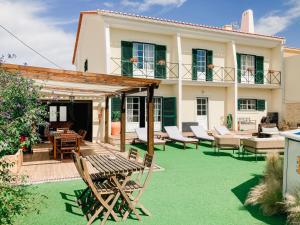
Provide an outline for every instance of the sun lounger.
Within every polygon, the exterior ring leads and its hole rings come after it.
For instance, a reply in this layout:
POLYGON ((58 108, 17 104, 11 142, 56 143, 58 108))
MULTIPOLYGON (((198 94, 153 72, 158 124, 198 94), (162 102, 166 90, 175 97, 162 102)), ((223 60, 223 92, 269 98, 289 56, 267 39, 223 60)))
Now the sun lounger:
POLYGON ((214 140, 215 140, 213 136, 208 135, 207 131, 201 126, 192 126, 190 127, 195 137, 200 141, 207 141, 211 142, 211 143, 213 147, 214 140))
POLYGON ((187 144, 191 143, 196 145, 196 150, 198 147, 198 139, 192 138, 188 138, 183 136, 180 132, 176 126, 166 126, 164 127, 168 135, 168 137, 170 140, 178 142, 183 143, 184 148, 185 150, 186 144, 187 144))
MULTIPOLYGON (((147 135, 147 129, 145 128, 136 128, 136 131, 135 129, 137 136, 137 137, 133 142, 134 144, 136 140, 143 143, 147 144, 148 140, 147 135)), ((165 150, 165 145, 166 141, 156 138, 154 138, 154 145, 163 145, 163 150, 165 150)))

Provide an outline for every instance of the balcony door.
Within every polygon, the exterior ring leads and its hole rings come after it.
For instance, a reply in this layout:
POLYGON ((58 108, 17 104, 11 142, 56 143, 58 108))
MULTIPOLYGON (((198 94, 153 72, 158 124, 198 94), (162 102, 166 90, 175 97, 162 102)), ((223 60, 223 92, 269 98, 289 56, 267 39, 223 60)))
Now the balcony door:
POLYGON ((206 81, 206 50, 197 50, 196 67, 197 65, 197 80, 204 81, 206 81))
POLYGON ((241 83, 255 84, 255 56, 251 55, 241 55, 241 83))
POLYGON ((207 130, 208 128, 208 98, 204 97, 200 97, 202 98, 197 98, 197 121, 199 125, 203 126, 203 128, 207 130))
POLYGON ((155 65, 154 63, 155 59, 155 47, 153 44, 139 43, 133 43, 133 57, 135 61, 133 64, 133 75, 136 76, 144 76, 152 78, 154 77, 155 65))

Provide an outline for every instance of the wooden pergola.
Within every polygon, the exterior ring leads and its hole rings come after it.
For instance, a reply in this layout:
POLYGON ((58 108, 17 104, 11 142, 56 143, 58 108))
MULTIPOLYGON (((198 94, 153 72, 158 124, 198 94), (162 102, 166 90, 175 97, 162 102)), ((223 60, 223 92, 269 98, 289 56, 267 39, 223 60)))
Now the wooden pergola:
POLYGON ((0 68, 6 71, 18 73, 21 76, 35 80, 37 84, 41 85, 44 92, 51 91, 56 91, 62 94, 69 95, 71 94, 75 96, 77 95, 86 94, 93 95, 99 97, 103 96, 105 99, 105 133, 104 140, 107 144, 109 141, 109 106, 110 98, 117 95, 121 96, 121 122, 120 145, 120 151, 125 151, 126 111, 125 99, 127 95, 139 92, 147 91, 147 133, 148 137, 147 150, 149 154, 154 155, 154 104, 153 100, 154 94, 154 89, 158 88, 161 80, 151 79, 146 79, 112 75, 63 70, 39 67, 25 66, 10 64, 1 64, 0 68))

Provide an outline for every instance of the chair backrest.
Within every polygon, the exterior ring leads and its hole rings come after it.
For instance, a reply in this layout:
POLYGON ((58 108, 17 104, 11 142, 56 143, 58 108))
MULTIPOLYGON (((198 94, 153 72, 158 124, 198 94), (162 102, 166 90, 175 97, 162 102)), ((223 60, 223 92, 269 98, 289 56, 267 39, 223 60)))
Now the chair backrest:
POLYGON ((147 129, 145 128, 137 128, 135 129, 138 139, 145 141, 147 141, 147 129))
POLYGON ((75 147, 77 144, 77 136, 74 134, 61 134, 61 146, 64 147, 65 145, 72 146, 74 145, 75 147))
POLYGON ((170 138, 178 139, 183 138, 183 137, 178 128, 176 127, 178 126, 166 126, 164 127, 167 133, 170 138))
POLYGON ((84 140, 86 136, 87 132, 88 131, 80 129, 78 132, 78 133, 82 138, 82 140, 84 140))
POLYGON ((84 178, 87 184, 96 195, 96 198, 98 193, 97 189, 94 184, 90 175, 87 164, 87 160, 80 156, 80 164, 83 172, 84 178))
POLYGON ((197 137, 207 136, 208 135, 207 132, 203 127, 204 126, 199 125, 197 126, 192 126, 190 127, 194 135, 197 137))
POLYGON ((138 150, 134 148, 130 148, 128 156, 129 161, 130 160, 134 160, 135 162, 138 158, 138 150))
POLYGON ((226 126, 216 126, 214 127, 218 134, 221 135, 231 134, 231 133, 226 126))
POLYGON ((82 164, 81 166, 80 157, 78 153, 76 153, 73 149, 72 154, 72 158, 76 168, 80 176, 84 181, 85 182, 86 182, 85 177, 83 173, 82 164))

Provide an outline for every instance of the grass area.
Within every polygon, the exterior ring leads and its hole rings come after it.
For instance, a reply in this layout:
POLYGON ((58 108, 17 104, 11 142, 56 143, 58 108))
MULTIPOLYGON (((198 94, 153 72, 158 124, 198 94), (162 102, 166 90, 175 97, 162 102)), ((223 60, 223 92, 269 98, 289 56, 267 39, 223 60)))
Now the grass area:
MULTIPOLYGON (((255 162, 253 158, 249 160, 242 160, 237 158, 237 155, 232 155, 232 151, 223 151, 216 155, 213 153, 212 149, 202 144, 197 151, 192 144, 186 150, 182 150, 180 145, 175 144, 167 146, 166 151, 156 150, 156 163, 166 169, 164 171, 154 172, 150 185, 142 197, 142 202, 151 212, 154 215, 150 217, 142 216, 142 223, 149 225, 197 225, 201 224, 210 225, 224 225, 267 224, 276 225, 285 224, 285 220, 284 216, 268 217, 263 216, 257 207, 244 207, 243 203, 250 188, 256 185, 263 170, 265 163, 264 161, 255 162)), ((86 220, 81 211, 76 204, 75 199, 75 192, 82 190, 85 186, 83 182, 79 181, 67 181, 65 182, 60 182, 37 185, 35 190, 37 193, 46 195, 47 199, 40 206, 41 210, 39 214, 32 214, 20 219, 18 224, 27 225, 53 225, 86 224, 86 220)), ((133 218, 126 221, 117 223, 108 220, 107 224, 142 224, 133 218)), ((143 152, 143 146, 136 146, 143 152)), ((96 220, 93 224, 98 224, 100 220, 96 220)))

